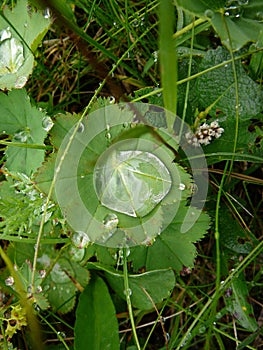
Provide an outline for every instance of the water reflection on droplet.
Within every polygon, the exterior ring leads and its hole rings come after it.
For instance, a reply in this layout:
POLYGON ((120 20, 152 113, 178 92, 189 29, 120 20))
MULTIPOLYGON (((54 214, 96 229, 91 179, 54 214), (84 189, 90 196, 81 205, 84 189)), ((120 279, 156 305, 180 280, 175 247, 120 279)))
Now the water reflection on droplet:
POLYGON ((109 99, 110 104, 114 104, 115 102, 115 97, 114 96, 110 96, 109 99))

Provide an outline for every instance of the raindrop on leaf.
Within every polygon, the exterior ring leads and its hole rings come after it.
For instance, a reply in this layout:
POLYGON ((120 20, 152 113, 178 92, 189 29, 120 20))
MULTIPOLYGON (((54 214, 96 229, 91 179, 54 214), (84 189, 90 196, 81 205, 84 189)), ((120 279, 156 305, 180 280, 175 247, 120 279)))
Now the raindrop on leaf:
POLYGON ((12 73, 16 73, 21 66, 22 66, 24 62, 23 47, 22 43, 17 39, 15 38, 9 38, 11 39, 7 39, 0 43, 0 75, 3 75, 12 73))

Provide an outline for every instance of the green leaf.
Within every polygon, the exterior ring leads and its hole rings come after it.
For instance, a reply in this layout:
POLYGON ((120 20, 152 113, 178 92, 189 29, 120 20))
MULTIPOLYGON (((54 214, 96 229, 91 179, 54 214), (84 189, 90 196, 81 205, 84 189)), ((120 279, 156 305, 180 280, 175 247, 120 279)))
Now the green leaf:
POLYGON ((224 0, 213 1, 211 0, 191 0, 189 1, 177 0, 177 4, 185 10, 190 12, 199 17, 205 18, 210 21, 221 39, 222 43, 229 49, 237 50, 244 46, 248 42, 253 41, 257 41, 260 32, 263 28, 262 21, 262 16, 263 0, 236 1, 230 2, 228 6, 224 0))
POLYGON ((204 151, 207 156, 207 163, 212 164, 228 159, 233 159, 237 161, 250 161, 256 163, 262 163, 262 144, 256 144, 260 136, 260 129, 253 128, 253 123, 249 120, 239 120, 238 127, 238 133, 236 153, 233 155, 233 141, 235 137, 236 127, 236 121, 232 118, 227 118, 224 120, 220 121, 220 127, 224 127, 224 131, 222 135, 219 139, 215 139, 208 145, 203 147, 204 151))
POLYGON ((13 136, 13 141, 20 143, 24 147, 9 146, 6 152, 7 160, 5 166, 10 171, 14 171, 23 173, 29 176, 39 167, 44 158, 44 150, 38 149, 34 149, 34 144, 38 145, 42 145, 47 133, 42 126, 42 122, 45 114, 36 108, 31 106, 29 98, 26 94, 25 90, 14 90, 7 95, 4 93, 0 93, 0 131, 13 136))
MULTIPOLYGON (((194 261, 196 254, 196 249, 193 243, 199 241, 205 234, 209 227, 209 218, 207 214, 203 213, 200 215, 196 223, 187 232, 183 233, 181 231, 181 226, 184 221, 188 208, 181 204, 174 220, 162 233, 150 247, 138 247, 132 248, 129 258, 132 262, 133 266, 136 270, 143 268, 150 270, 165 268, 173 268, 177 272, 181 271, 184 266, 189 267, 193 267, 194 261)), ((200 213, 198 209, 192 207, 191 212, 193 216, 198 216, 200 213)))
POLYGON ((50 18, 44 18, 43 13, 28 9, 28 2, 25 0, 20 0, 12 10, 7 8, 0 14, 0 89, 22 88, 26 82, 33 69, 34 59, 33 53, 40 43, 47 31, 51 23, 50 18))
MULTIPOLYGON (((165 298, 169 297, 171 291, 174 287, 175 283, 175 277, 173 271, 169 269, 161 269, 157 270, 148 272, 137 275, 129 274, 129 287, 131 290, 131 299, 132 305, 136 308, 143 310, 153 309, 153 303, 156 304, 163 301, 165 298)), ((124 291, 124 280, 123 274, 113 269, 104 266, 97 263, 88 263, 88 268, 93 269, 97 269, 105 271, 107 273, 105 275, 110 285, 122 299, 127 300, 124 291)))
MULTIPOLYGON (((54 266, 45 281, 45 289, 47 289, 47 296, 51 306, 55 310, 57 310, 62 313, 66 313, 72 310, 75 304, 76 299, 75 294, 77 291, 76 285, 73 282, 77 283, 84 287, 86 286, 89 280, 89 271, 81 266, 77 263, 73 261, 70 256, 65 254, 58 261, 54 266)), ((50 257, 55 254, 53 251, 51 255, 50 247, 49 250, 48 255, 44 253, 37 259, 43 267, 47 270, 52 261, 50 257)))
POLYGON ((107 287, 103 280, 100 277, 94 276, 83 292, 80 296, 76 314, 74 349, 79 350, 117 350, 120 348, 118 330, 118 324, 114 307, 107 287))
POLYGON ((253 310, 251 305, 248 300, 248 291, 245 279, 243 274, 241 274, 234 278, 231 283, 228 290, 226 292, 224 297, 225 301, 228 311, 232 314, 239 324, 247 330, 253 332, 257 330, 258 326, 254 316, 253 310))
MULTIPOLYGON (((236 114, 235 87, 232 65, 229 63, 222 67, 213 69, 213 70, 200 76, 197 80, 196 84, 197 94, 199 102, 204 109, 213 104, 218 98, 218 101, 209 112, 212 115, 216 117, 216 109, 220 110, 227 115, 228 118, 234 118, 236 114)), ((239 115, 240 119, 249 119, 261 112, 263 105, 263 93, 259 85, 258 85, 247 75, 239 61, 235 63, 236 68, 238 83, 239 106, 238 107, 239 115)), ((222 62, 231 59, 229 54, 223 47, 219 47, 215 50, 209 50, 204 57, 199 68, 201 71, 213 67, 222 62)))

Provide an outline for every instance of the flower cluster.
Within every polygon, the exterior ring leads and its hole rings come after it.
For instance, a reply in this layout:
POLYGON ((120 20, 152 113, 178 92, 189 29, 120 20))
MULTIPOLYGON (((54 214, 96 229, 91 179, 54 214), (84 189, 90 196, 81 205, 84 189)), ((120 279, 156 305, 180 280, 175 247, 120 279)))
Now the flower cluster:
POLYGON ((193 135, 191 132, 187 132, 185 136, 188 142, 188 143, 192 144, 196 147, 197 147, 201 144, 206 145, 210 144, 211 141, 213 137, 215 138, 219 138, 222 134, 224 131, 224 129, 220 127, 217 120, 216 121, 212 121, 210 124, 206 123, 201 124, 197 129, 193 135))

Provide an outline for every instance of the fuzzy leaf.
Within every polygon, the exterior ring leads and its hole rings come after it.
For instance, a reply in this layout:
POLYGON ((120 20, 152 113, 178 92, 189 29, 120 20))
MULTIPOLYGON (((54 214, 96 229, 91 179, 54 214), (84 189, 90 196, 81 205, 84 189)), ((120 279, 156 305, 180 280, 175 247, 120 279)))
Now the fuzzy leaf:
POLYGON ((103 280, 99 277, 94 277, 84 290, 80 297, 76 313, 75 336, 74 349, 79 350, 102 350, 106 349, 111 350, 117 350, 120 348, 118 330, 118 324, 113 303, 112 301, 107 287, 103 280))
MULTIPOLYGON (((214 69, 211 71, 200 76, 197 80, 196 88, 200 104, 204 109, 213 104, 218 98, 219 100, 215 105, 210 112, 211 115, 216 116, 216 109, 218 109, 227 115, 228 118, 234 118, 236 114, 235 90, 233 70, 231 64, 226 64, 225 66, 214 69)), ((245 72, 240 62, 236 62, 236 67, 238 83, 238 88, 239 102, 238 109, 240 119, 249 119, 261 112, 263 105, 263 93, 260 88, 245 72)), ((221 47, 216 48, 218 49, 208 51, 203 60, 199 68, 200 70, 204 70, 208 68, 213 67, 222 62, 230 59, 229 53, 221 47)))
MULTIPOLYGON (((129 287, 131 290, 131 297, 132 305, 137 308, 143 310, 153 309, 153 303, 155 304, 160 302, 164 299, 168 297, 175 284, 175 277, 173 271, 168 269, 161 269, 157 270, 148 272, 137 275, 129 274, 129 287), (144 288, 146 291, 145 293, 144 288)), ((106 272, 106 277, 110 285, 117 293, 122 299, 126 300, 124 289, 124 285, 123 274, 116 271, 108 267, 98 264, 93 263, 89 263, 87 268, 97 269, 102 270, 106 272)))
POLYGON ((5 166, 10 171, 14 171, 23 173, 29 176, 39 167, 44 158, 44 150, 40 149, 35 149, 33 145, 42 145, 45 137, 47 133, 42 126, 42 122, 45 114, 34 107, 31 106, 28 96, 26 94, 25 90, 14 90, 7 95, 3 93, 0 93, 0 132, 13 136, 13 141, 20 143, 23 147, 9 146, 6 152, 7 160, 5 166), (27 148, 26 145, 32 145, 32 148, 27 148))
POLYGON ((51 19, 45 17, 42 12, 38 11, 28 10, 28 2, 25 0, 20 0, 12 10, 7 8, 0 15, 0 89, 22 88, 26 82, 33 69, 34 59, 33 52, 34 52, 46 33, 51 23, 51 19), (16 55, 16 59, 14 60, 14 54, 16 55), (18 58, 18 51, 19 53, 19 61, 18 58))

